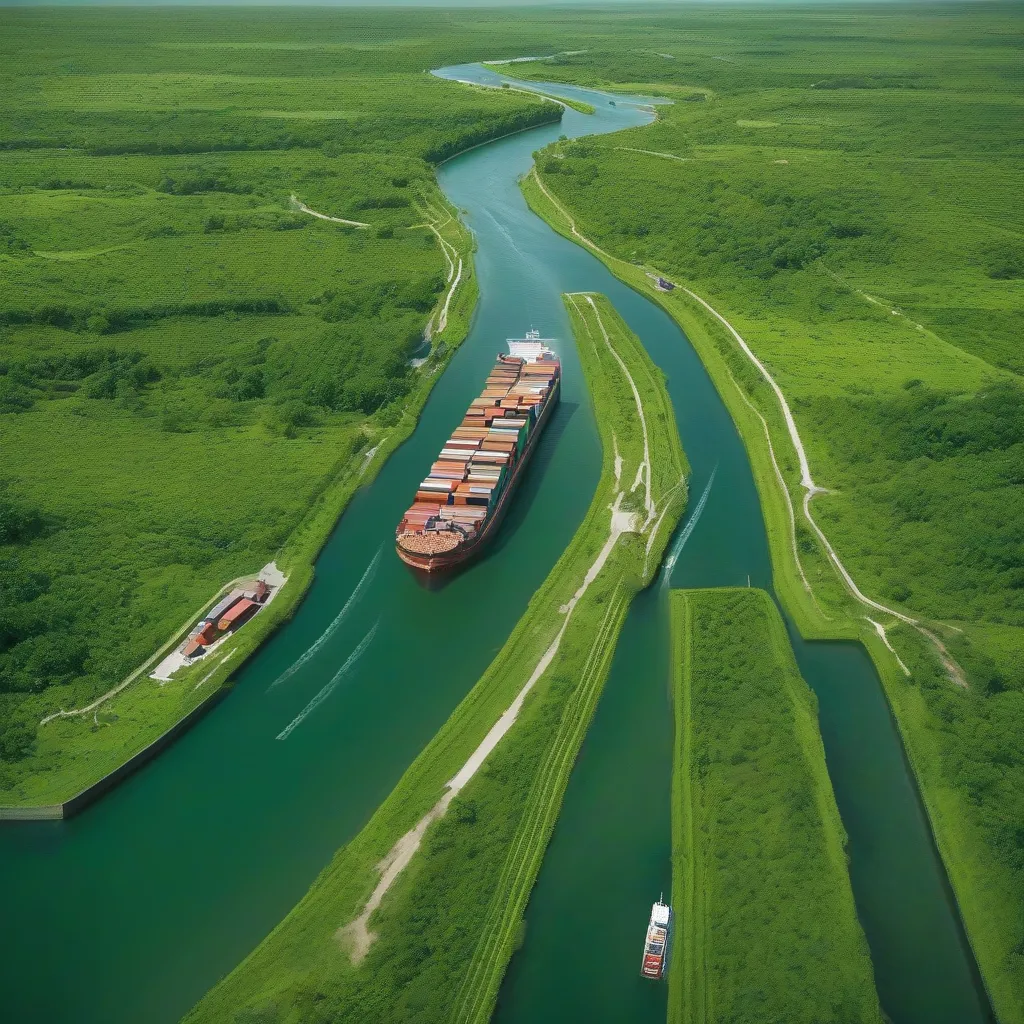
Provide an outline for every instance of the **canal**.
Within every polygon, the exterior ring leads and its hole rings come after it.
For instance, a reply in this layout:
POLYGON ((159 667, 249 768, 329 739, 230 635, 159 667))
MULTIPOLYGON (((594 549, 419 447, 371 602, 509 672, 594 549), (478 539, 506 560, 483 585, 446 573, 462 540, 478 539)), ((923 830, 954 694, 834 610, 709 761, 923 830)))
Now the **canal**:
MULTIPOLYGON (((243 669, 231 694, 177 744, 80 817, 67 822, 23 824, 0 831, 0 871, 7 882, 0 952, 0 987, 6 1019, 26 1024, 159 1024, 176 1020, 284 916, 338 847, 353 836, 485 668, 583 518, 599 474, 600 446, 559 293, 591 289, 607 294, 666 374, 692 472, 690 516, 715 473, 706 504, 673 569, 674 586, 714 586, 746 582, 770 589, 771 575, 764 526, 746 455, 733 424, 692 348, 667 314, 620 283, 592 256, 556 234, 528 210, 516 184, 537 150, 562 134, 574 137, 644 124, 651 112, 586 90, 550 85, 547 90, 595 104, 592 117, 568 109, 562 122, 483 146, 441 167, 440 185, 476 234, 480 303, 471 333, 438 383, 414 434, 345 512, 317 563, 316 581, 297 614, 243 669), (476 393, 504 339, 532 327, 557 340, 564 367, 563 400, 501 535, 483 560, 438 592, 418 586, 390 550, 394 525, 459 413, 476 393), (277 738, 347 661, 335 691, 283 739, 277 738), (463 639, 456 657, 436 657, 436 638, 455 622, 463 639), (322 639, 313 656, 277 686, 283 673, 322 639)), ((529 907, 525 944, 510 966, 498 1005, 501 1021, 664 1021, 666 988, 639 980, 638 953, 651 901, 669 889, 671 732, 664 588, 655 587, 639 597, 627 621, 609 682, 567 791, 565 806, 529 907)), ((972 1024, 988 1014, 874 668, 857 644, 805 644, 795 637, 800 668, 818 694, 828 765, 850 840, 851 873, 883 1004, 895 1024, 972 1024)), ((474 65, 440 71, 445 77, 497 83, 494 73, 474 65)))

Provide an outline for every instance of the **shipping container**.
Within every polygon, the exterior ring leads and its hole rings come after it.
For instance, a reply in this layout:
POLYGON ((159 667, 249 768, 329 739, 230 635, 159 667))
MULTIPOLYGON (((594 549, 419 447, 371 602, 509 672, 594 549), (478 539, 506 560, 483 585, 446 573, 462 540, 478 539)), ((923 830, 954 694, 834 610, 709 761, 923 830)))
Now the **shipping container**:
POLYGON ((244 598, 226 611, 218 623, 218 629, 222 632, 241 626, 260 607, 257 602, 244 598))

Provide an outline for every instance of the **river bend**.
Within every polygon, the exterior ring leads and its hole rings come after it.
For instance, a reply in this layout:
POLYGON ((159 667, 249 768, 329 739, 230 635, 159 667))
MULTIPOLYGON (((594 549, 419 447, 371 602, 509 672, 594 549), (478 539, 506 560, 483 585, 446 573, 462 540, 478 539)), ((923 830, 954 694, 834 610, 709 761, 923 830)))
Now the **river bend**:
MULTIPOLYGON (((600 444, 559 293, 592 289, 606 294, 666 374, 692 473, 690 517, 715 473, 706 505, 673 571, 675 586, 771 585, 770 560, 757 495, 740 437, 694 351, 668 314, 616 280, 596 258, 556 234, 528 210, 516 184, 537 150, 563 134, 575 137, 640 125, 652 119, 650 108, 589 90, 546 84, 544 91, 592 103, 594 116, 566 110, 564 120, 483 146, 441 166, 438 180, 476 235, 480 299, 472 330, 433 391, 414 434, 346 510, 318 560, 314 585, 297 613, 242 670, 230 695, 176 744, 81 816, 66 822, 26 823, 0 830, 0 873, 5 880, 0 976, 5 1018, 25 1024, 171 1024, 242 958, 295 904, 336 849, 354 835, 484 670, 580 523, 600 474, 600 444), (564 368, 563 398, 499 536, 484 559, 438 592, 419 587, 391 550, 394 525, 460 413, 475 395, 504 339, 532 327, 557 339, 564 368), (285 736, 280 735, 358 649, 361 653, 325 700, 285 736), (348 603, 350 611, 297 671, 277 687, 270 685, 323 637, 348 603)), ((562 814, 528 910, 525 945, 509 966, 496 1017, 501 1021, 665 1021, 665 988, 639 979, 639 952, 651 901, 669 889, 671 731, 664 596, 657 586, 639 597, 627 621, 606 690, 569 785, 562 814)), ((877 676, 859 644, 805 644, 793 636, 800 668, 818 695, 828 765, 850 842, 851 874, 883 1005, 895 1024, 981 1024, 988 1012, 877 676)), ((441 76, 495 85, 507 80, 478 64, 437 71, 441 76)))

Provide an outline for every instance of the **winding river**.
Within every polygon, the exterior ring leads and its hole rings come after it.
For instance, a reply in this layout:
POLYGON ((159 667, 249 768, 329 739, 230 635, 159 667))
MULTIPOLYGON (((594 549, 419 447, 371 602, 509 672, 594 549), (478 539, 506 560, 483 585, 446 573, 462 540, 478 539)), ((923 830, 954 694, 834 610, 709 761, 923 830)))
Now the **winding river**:
MULTIPOLYGON (((562 134, 575 137, 649 122, 650 109, 587 90, 550 84, 545 91, 594 103, 594 116, 567 110, 562 121, 479 147, 439 168, 440 185, 476 233, 480 301, 472 332, 437 384, 415 433, 344 513, 318 562, 315 584, 298 612, 242 670, 232 693, 179 742, 80 817, 64 822, 20 824, 0 830, 0 874, 5 879, 0 971, 4 1018, 20 1024, 162 1024, 176 1020, 282 918, 337 849, 355 834, 485 668, 581 521, 599 476, 600 445, 559 293, 590 289, 606 293, 666 374, 692 472, 690 518, 714 475, 706 502, 671 574, 675 586, 772 585, 767 540, 748 461, 736 430, 694 351, 667 314, 616 280, 598 260, 553 232, 528 210, 516 184, 535 151, 562 134), (512 511, 487 557, 438 592, 418 586, 390 549, 394 524, 458 415, 476 393, 503 340, 532 326, 557 339, 565 370, 562 401, 512 511), (332 679, 335 688, 306 718, 301 713, 332 679), (319 642, 313 654, 281 682, 281 676, 319 642)), ((525 945, 512 961, 499 1000, 499 1021, 665 1021, 666 987, 639 979, 639 954, 650 903, 669 890, 671 729, 664 588, 656 585, 634 602, 607 687, 570 782, 560 820, 529 907, 525 945)), ((876 674, 860 645, 804 643, 793 636, 800 667, 818 696, 828 765, 850 841, 851 874, 883 1005, 894 1024, 980 1024, 991 1017, 876 674)), ((504 79, 477 64, 437 71, 443 76, 496 85, 504 79)))

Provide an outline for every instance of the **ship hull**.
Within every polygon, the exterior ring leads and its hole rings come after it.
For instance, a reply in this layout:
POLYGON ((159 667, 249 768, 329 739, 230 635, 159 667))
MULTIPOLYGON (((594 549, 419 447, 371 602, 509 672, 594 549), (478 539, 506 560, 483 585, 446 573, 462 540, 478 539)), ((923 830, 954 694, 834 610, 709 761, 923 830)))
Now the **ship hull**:
POLYGON ((461 545, 453 551, 431 556, 419 554, 405 550, 400 541, 396 543, 396 551, 401 560, 419 573, 437 575, 454 570, 480 555, 496 534, 542 435, 553 412, 560 402, 560 378, 555 385, 539 419, 526 444, 522 457, 517 463, 492 515, 488 518, 479 534, 467 543, 461 545))

